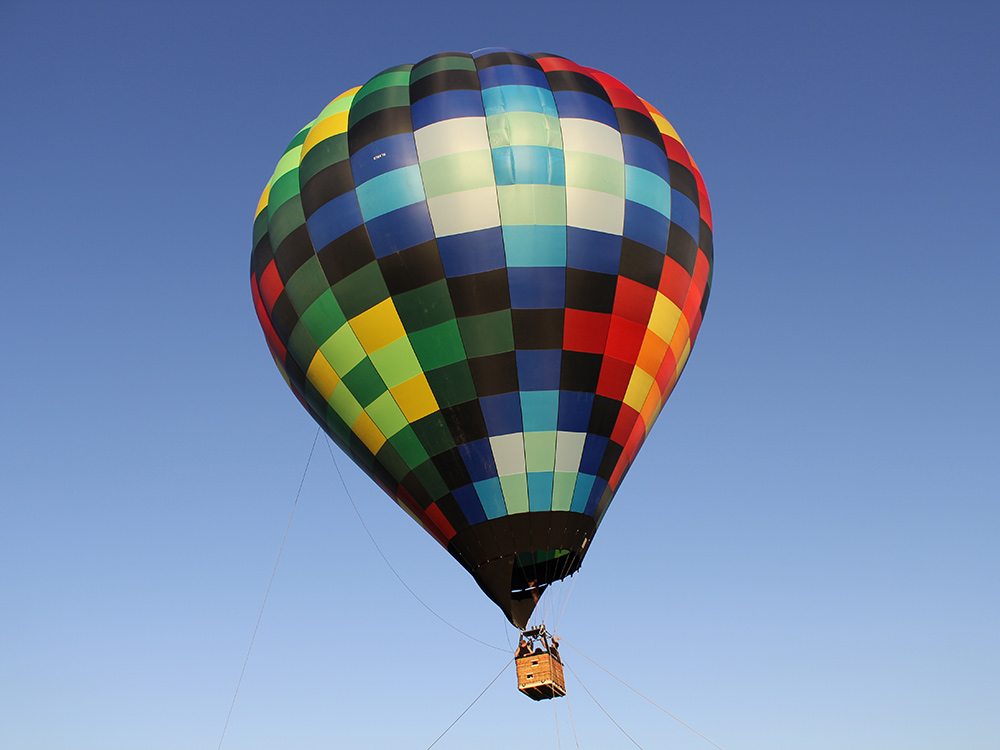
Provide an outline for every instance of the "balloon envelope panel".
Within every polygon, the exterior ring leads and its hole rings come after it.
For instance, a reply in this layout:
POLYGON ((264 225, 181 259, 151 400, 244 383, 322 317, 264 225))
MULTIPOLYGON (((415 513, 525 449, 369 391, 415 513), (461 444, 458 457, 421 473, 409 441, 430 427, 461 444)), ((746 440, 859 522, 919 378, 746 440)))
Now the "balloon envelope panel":
POLYGON ((672 127, 659 112, 614 78, 560 57, 489 48, 472 54, 446 53, 387 70, 336 98, 290 142, 261 198, 254 227, 251 284, 256 310, 275 361, 295 395, 333 440, 465 567, 514 623, 522 626, 546 584, 575 572, 611 499, 685 366, 707 304, 713 258, 709 202, 700 174, 672 127))

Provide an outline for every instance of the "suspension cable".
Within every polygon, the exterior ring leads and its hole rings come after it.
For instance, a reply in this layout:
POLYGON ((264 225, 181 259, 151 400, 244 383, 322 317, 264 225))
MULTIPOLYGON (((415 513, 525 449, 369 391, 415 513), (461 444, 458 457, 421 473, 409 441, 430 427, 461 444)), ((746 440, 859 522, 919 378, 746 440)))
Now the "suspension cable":
POLYGON ((514 660, 513 656, 504 666, 501 670, 490 682, 472 702, 469 706, 467 706, 451 724, 428 746, 427 750, 429 750, 441 740, 447 733, 472 707, 487 691, 507 669, 514 660))
POLYGON ((345 480, 329 441, 325 440, 326 446, 348 498, 366 533, 377 551, 389 569, 409 593, 429 612, 458 633, 476 642, 499 651, 508 652, 512 649, 506 649, 481 640, 457 627, 440 615, 417 595, 404 580, 392 565, 378 544, 363 518, 345 480))
POLYGON ((610 714, 596 698, 579 678, 570 665, 566 664, 566 666, 595 703, 615 725, 634 745, 642 750, 641 746, 627 733, 624 729, 610 714))
POLYGON ((232 701, 227 715, 218 746, 221 748, 233 711, 259 627, 285 544, 304 483, 319 436, 320 432, 318 427, 314 438, 286 526, 259 612, 257 619, 237 683, 232 701))
POLYGON ((621 679, 585 654, 564 639, 560 639, 563 644, 567 645, 579 654, 612 677, 630 690, 635 693, 668 716, 719 750, 723 750, 721 747, 690 726, 621 679))

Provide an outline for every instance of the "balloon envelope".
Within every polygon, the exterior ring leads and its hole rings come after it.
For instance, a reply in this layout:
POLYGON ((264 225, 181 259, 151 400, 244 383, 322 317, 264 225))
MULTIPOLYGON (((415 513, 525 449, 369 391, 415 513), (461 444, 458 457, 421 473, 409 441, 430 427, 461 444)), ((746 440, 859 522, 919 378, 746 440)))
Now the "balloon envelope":
POLYGON ((339 446, 462 564, 515 625, 524 627, 545 585, 576 572, 609 504, 682 371, 702 321, 712 275, 712 221, 702 178, 676 133, 660 113, 611 76, 557 56, 488 49, 470 54, 446 53, 386 70, 334 100, 292 140, 261 197, 254 227, 251 284, 256 311, 275 361, 299 401, 339 446))

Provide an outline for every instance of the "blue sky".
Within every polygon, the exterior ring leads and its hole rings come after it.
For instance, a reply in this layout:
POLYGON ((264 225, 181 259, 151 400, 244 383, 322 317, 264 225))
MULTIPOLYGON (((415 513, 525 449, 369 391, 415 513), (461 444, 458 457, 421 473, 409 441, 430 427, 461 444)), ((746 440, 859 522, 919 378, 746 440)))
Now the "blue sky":
MULTIPOLYGON (((726 750, 998 747, 1000 591, 997 357, 998 116, 996 8, 981 2, 420 3, 29 3, 12 0, 0 8, 4 231, 0 485, 0 746, 21 750, 217 747, 316 429, 280 380, 254 317, 248 285, 251 226, 257 199, 287 141, 333 97, 385 68, 443 51, 496 46, 557 53, 621 78, 672 121, 700 167, 712 200, 717 258, 711 303, 688 369, 620 491, 578 576, 556 593, 552 620, 565 640, 726 750)), ((385 564, 365 532, 322 441, 312 457, 222 748, 428 747, 499 672, 509 655, 460 635, 413 599, 385 564)), ((536 704, 518 695, 510 668, 435 748, 507 748, 533 731, 540 747, 634 748, 586 691, 643 747, 711 747, 570 649, 569 701, 536 704)), ((505 650, 516 635, 467 574, 343 457, 336 458, 352 497, 391 564, 429 607, 462 631, 505 650)))

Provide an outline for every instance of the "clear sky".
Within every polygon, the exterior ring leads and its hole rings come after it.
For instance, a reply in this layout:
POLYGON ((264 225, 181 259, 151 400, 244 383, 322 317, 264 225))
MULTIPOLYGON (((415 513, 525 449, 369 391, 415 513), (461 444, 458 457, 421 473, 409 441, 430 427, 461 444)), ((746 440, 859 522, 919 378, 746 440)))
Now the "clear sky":
MULTIPOLYGON (((12 750, 217 748, 299 484, 301 492, 222 748, 427 748, 502 669, 516 634, 465 572, 340 454, 336 459, 367 526, 407 585, 443 619, 500 651, 465 637, 431 614, 399 583, 366 534, 321 440, 302 479, 316 430, 274 369, 253 312, 248 282, 252 219, 258 197, 287 141, 334 96, 390 66, 445 51, 497 46, 558 53, 621 78, 672 121, 700 167, 713 203, 716 263, 711 302, 690 365, 610 509, 580 573, 552 597, 561 608, 548 619, 565 641, 726 750, 993 750, 1000 745, 1000 445, 998 257, 998 5, 986 2, 385 2, 5 2, 0 5, 3 200, 0 459, 0 747, 12 750)), ((517 693, 510 667, 435 748, 569 747, 634 748, 589 695, 644 749, 712 747, 570 649, 567 700, 535 704, 517 693)))

